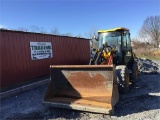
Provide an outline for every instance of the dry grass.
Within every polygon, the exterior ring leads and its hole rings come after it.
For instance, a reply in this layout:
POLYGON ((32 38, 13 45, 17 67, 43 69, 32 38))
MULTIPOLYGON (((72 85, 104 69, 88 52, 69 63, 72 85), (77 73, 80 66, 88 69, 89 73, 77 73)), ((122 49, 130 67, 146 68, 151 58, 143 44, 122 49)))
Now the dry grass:
POLYGON ((145 58, 155 60, 160 60, 160 49, 156 50, 155 50, 148 55, 146 57, 143 53, 142 55, 141 52, 140 52, 136 54, 137 56, 137 57, 141 58, 145 58))
POLYGON ((160 49, 153 51, 152 55, 155 56, 159 57, 158 56, 160 57, 160 49))

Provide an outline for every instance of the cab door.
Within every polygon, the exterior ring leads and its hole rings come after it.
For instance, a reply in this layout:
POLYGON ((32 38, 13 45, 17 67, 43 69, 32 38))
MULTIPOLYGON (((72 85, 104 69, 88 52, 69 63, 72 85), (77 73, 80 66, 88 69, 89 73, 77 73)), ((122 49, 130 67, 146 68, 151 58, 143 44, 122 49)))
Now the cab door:
POLYGON ((130 35, 129 31, 124 31, 123 36, 123 40, 124 50, 123 54, 124 52, 124 63, 127 64, 129 63, 127 62, 130 62, 132 58, 132 54, 131 43, 130 35))

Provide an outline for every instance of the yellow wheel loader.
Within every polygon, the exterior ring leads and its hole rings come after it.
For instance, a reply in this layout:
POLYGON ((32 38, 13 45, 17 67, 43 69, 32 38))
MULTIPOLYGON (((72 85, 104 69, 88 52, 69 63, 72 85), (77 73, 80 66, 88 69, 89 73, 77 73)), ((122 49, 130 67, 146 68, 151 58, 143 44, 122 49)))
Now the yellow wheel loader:
POLYGON ((97 41, 99 46, 98 49, 93 48, 95 49, 90 52, 95 53, 92 57, 88 65, 66 65, 60 66, 52 65, 50 66, 51 74, 51 80, 47 89, 44 99, 44 104, 55 107, 71 109, 107 114, 113 114, 114 110, 114 106, 115 106, 119 99, 119 93, 128 93, 130 83, 136 81, 138 76, 138 68, 136 63, 134 59, 135 55, 134 55, 132 50, 129 30, 126 28, 114 28, 116 29, 104 30, 98 30, 98 38, 92 41, 97 41))

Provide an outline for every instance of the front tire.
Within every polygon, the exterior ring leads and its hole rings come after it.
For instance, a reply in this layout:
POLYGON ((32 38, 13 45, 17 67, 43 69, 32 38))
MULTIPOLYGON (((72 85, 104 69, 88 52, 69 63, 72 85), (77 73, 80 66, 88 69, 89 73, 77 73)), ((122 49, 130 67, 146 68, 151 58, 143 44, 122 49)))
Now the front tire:
POLYGON ((125 94, 128 93, 129 89, 129 76, 128 69, 126 65, 120 65, 116 66, 116 68, 117 80, 119 88, 119 93, 125 94))
POLYGON ((134 83, 137 81, 139 72, 137 64, 138 63, 134 61, 132 68, 131 78, 131 82, 134 83))

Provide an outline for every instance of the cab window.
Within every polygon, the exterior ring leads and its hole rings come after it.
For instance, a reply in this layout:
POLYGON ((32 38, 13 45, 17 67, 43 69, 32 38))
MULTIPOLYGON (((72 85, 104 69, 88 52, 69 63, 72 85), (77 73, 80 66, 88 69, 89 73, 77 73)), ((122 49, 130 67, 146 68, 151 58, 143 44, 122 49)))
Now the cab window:
POLYGON ((130 49, 131 47, 130 35, 129 31, 124 31, 124 37, 123 41, 124 45, 124 48, 130 49))

